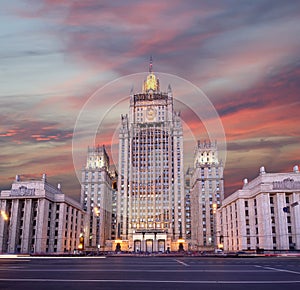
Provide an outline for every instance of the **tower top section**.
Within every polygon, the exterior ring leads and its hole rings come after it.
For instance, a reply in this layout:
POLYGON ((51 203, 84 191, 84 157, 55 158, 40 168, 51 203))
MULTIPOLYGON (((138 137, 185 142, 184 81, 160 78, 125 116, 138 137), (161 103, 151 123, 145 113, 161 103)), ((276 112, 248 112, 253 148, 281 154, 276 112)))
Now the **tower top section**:
POLYGON ((194 167, 197 167, 197 165, 208 165, 206 166, 213 165, 221 165, 222 162, 218 159, 218 154, 217 141, 207 141, 205 140, 202 142, 199 140, 196 147, 194 155, 194 167))
POLYGON ((143 88, 143 93, 159 92, 160 90, 159 84, 159 80, 153 72, 153 65, 152 56, 150 57, 149 68, 149 73, 146 80, 144 81, 143 88))
POLYGON ((86 169, 99 169, 104 167, 109 168, 109 157, 107 153, 104 145, 100 146, 98 145, 95 147, 88 147, 88 153, 87 158, 86 169))

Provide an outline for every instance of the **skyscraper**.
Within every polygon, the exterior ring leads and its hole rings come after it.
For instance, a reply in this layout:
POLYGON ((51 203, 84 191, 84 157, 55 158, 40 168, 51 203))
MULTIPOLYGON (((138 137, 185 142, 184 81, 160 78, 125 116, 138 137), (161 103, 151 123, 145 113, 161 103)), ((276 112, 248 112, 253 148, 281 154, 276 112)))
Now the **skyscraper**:
POLYGON ((142 92, 131 94, 129 114, 121 115, 121 126, 119 134, 119 158, 117 208, 117 234, 116 249, 135 251, 155 251, 176 250, 184 248, 185 230, 184 175, 183 166, 183 132, 180 114, 174 110, 172 91, 170 85, 166 92, 161 91, 159 80, 153 72, 152 61, 150 59, 149 73, 143 84, 142 92))
POLYGON ((88 148, 87 160, 86 165, 82 171, 81 202, 83 209, 86 213, 84 227, 84 231, 85 249, 93 251, 98 250, 105 250, 110 249, 107 241, 111 239, 113 227, 114 228, 112 219, 113 217, 113 211, 112 204, 114 200, 114 193, 113 184, 115 176, 110 173, 109 169, 110 165, 109 161, 109 157, 104 146, 95 146, 97 147, 88 148))
POLYGON ((203 142, 198 141, 195 151, 193 171, 190 186, 191 210, 191 236, 194 249, 199 250, 211 250, 215 248, 217 240, 216 219, 216 211, 221 205, 221 203, 224 198, 223 162, 218 157, 217 143, 205 141, 203 142))

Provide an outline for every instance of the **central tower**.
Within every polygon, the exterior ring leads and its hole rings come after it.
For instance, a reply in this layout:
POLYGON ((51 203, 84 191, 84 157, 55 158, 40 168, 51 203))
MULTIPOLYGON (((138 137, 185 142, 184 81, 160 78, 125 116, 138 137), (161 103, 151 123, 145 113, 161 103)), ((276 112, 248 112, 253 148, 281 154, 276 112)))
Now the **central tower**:
POLYGON ((117 232, 116 249, 135 251, 146 251, 151 252, 171 250, 179 250, 184 248, 185 230, 184 181, 183 158, 183 132, 180 114, 174 111, 173 97, 170 84, 166 92, 161 92, 159 80, 153 72, 152 65, 152 60, 150 58, 149 73, 143 84, 142 92, 130 95, 130 108, 129 115, 122 115, 119 136, 119 166, 117 212, 117 232))

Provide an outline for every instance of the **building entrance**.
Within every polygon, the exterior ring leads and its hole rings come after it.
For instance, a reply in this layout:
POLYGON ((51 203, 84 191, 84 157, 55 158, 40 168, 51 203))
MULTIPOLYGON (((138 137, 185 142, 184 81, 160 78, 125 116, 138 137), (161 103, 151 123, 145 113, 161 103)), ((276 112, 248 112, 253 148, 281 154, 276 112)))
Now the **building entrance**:
POLYGON ((158 240, 158 251, 160 252, 164 252, 165 250, 165 240, 158 240))
POLYGON ((141 240, 135 240, 134 243, 134 252, 140 252, 141 250, 141 240))
POLYGON ((167 244, 167 235, 165 232, 161 232, 157 230, 145 231, 147 230, 139 232, 137 231, 133 234, 132 239, 129 243, 133 252, 146 252, 150 253, 155 252, 164 252, 168 249, 166 249, 167 244))
POLYGON ((146 252, 151 252, 149 253, 153 252, 153 240, 152 239, 148 239, 147 241, 146 239, 146 252))

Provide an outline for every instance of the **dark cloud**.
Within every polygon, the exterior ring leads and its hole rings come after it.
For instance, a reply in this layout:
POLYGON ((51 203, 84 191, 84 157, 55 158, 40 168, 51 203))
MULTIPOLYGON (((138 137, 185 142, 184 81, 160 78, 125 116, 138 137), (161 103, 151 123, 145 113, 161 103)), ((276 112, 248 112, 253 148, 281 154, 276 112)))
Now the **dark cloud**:
POLYGON ((273 140, 264 139, 254 140, 248 140, 245 142, 231 142, 227 143, 227 150, 230 151, 236 152, 240 151, 245 152, 249 152, 255 150, 262 150, 267 149, 271 152, 272 150, 276 150, 280 151, 283 147, 290 145, 296 145, 300 144, 300 135, 299 137, 291 138, 280 138, 273 140))
POLYGON ((217 110, 221 117, 235 113, 245 109, 256 109, 267 108, 271 109, 276 106, 280 106, 288 104, 298 104, 300 107, 300 101, 299 97, 300 93, 300 62, 295 60, 295 63, 282 67, 277 68, 268 74, 257 84, 248 90, 243 91, 241 92, 222 95, 219 102, 215 102, 217 110))
POLYGON ((58 51, 40 50, 27 50, 11 51, 7 50, 6 52, 0 54, 0 58, 1 60, 14 59, 19 59, 17 58, 32 56, 32 57, 39 56, 46 56, 53 55, 59 53, 63 52, 62 51, 58 51))

